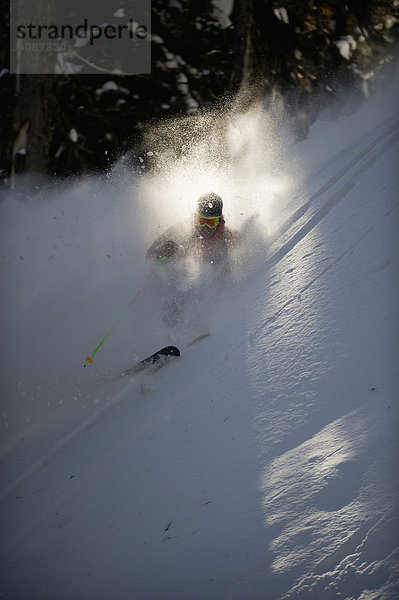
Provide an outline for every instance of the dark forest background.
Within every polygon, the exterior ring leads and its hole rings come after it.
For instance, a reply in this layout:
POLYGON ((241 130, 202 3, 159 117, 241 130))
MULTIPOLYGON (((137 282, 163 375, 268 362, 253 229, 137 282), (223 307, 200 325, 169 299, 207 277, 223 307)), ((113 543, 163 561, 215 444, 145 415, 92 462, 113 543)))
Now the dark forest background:
MULTIPOLYGON (((1 124, 0 175, 6 182, 17 173, 32 172, 62 176, 104 170, 121 155, 140 146, 145 128, 149 122, 198 112, 212 105, 217 111, 237 102, 243 107, 259 97, 266 104, 280 98, 298 139, 305 137, 309 126, 321 113, 334 115, 354 106, 391 75, 397 45, 399 4, 396 0, 279 0, 236 0, 229 2, 227 14, 221 11, 221 3, 210 0, 152 0, 152 74, 136 76, 92 75, 9 75, 9 3, 0 0, 1 11, 0 92, 1 124)), ((129 10, 130 0, 119 0, 115 7, 129 10)), ((37 11, 46 0, 37 0, 37 11)))

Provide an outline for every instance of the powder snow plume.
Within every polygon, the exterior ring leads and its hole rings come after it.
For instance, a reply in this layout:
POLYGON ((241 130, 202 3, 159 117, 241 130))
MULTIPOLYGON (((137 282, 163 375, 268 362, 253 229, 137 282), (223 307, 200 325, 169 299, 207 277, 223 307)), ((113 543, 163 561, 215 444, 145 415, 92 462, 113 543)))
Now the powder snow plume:
POLYGON ((300 182, 300 167, 290 151, 291 141, 282 124, 282 110, 277 107, 272 111, 267 111, 258 103, 252 105, 245 111, 230 109, 216 111, 209 109, 198 114, 157 123, 149 129, 146 138, 146 158, 151 168, 140 180, 140 193, 145 199, 155 217, 156 226, 164 227, 182 219, 189 219, 194 211, 198 197, 205 192, 214 191, 223 198, 226 221, 231 228, 240 229, 250 217, 255 217, 265 237, 274 231, 300 182))
POLYGON ((225 217, 229 227, 239 231, 251 222, 253 237, 246 236, 245 252, 248 267, 255 255, 265 257, 266 238, 278 225, 299 181, 297 164, 289 157, 288 140, 279 135, 280 118, 257 105, 245 110, 206 110, 196 115, 160 122, 149 128, 145 140, 145 149, 132 168, 128 155, 111 167, 107 173, 78 180, 54 181, 44 185, 35 178, 21 178, 15 182, 15 188, 4 192, 0 208, 2 225, 1 248, 1 274, 5 292, 1 300, 1 309, 5 325, 2 337, 4 441, 11 441, 50 415, 78 412, 85 414, 97 408, 98 398, 92 398, 93 406, 82 400, 84 382, 123 369, 165 343, 167 333, 147 291, 141 295, 95 357, 94 364, 83 372, 82 366, 85 356, 90 355, 146 279, 151 267, 145 259, 146 248, 164 229, 178 222, 191 219, 198 197, 211 189, 223 197, 225 217))

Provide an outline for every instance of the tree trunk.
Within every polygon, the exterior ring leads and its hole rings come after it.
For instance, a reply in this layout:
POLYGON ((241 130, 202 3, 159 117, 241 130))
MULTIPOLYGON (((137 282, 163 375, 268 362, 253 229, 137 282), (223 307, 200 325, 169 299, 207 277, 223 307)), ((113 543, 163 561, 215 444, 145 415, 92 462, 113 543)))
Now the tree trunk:
POLYGON ((17 101, 14 114, 14 139, 12 151, 12 175, 21 170, 28 172, 41 173, 48 173, 52 158, 52 135, 56 125, 58 114, 55 96, 56 91, 55 86, 57 75, 22 75, 17 77, 17 101))
MULTIPOLYGON (((29 69, 33 74, 17 73, 15 77, 15 90, 16 100, 13 118, 13 138, 11 154, 11 177, 20 171, 39 173, 48 173, 52 157, 52 138, 58 119, 56 92, 57 75, 49 74, 54 72, 54 56, 50 51, 41 55, 41 63, 37 64, 39 53, 32 52, 29 58, 29 69)), ((16 8, 16 15, 21 15, 23 23, 36 22, 53 23, 54 7, 52 0, 38 0, 34 3, 26 3, 26 0, 20 0, 16 8)))
POLYGON ((231 15, 231 19, 234 25, 236 33, 236 55, 232 72, 232 82, 235 87, 239 88, 247 85, 250 78, 251 70, 251 58, 252 52, 251 33, 253 13, 253 0, 234 0, 233 10, 231 15))

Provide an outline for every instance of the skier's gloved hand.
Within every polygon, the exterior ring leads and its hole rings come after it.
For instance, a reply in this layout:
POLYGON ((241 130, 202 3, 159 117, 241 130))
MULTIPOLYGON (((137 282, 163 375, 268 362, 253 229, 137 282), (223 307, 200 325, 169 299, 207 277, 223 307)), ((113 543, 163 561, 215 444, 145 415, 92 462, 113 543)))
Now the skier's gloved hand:
POLYGON ((179 249, 179 245, 172 240, 163 240, 159 242, 154 244, 153 244, 147 252, 147 257, 152 258, 156 260, 163 258, 170 259, 176 255, 179 249))

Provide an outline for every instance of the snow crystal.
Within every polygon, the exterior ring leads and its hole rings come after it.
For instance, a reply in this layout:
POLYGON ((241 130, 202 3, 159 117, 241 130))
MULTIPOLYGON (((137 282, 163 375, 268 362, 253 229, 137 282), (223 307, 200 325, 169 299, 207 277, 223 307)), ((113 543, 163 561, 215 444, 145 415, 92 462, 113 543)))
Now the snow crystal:
POLYGON ((387 16, 385 19, 385 25, 386 29, 390 29, 397 23, 397 19, 393 16, 387 16))
POLYGON ((69 138, 70 138, 72 142, 76 143, 78 139, 78 134, 76 129, 74 128, 72 128, 69 132, 69 138))
POLYGON ((351 35, 346 36, 342 37, 337 41, 335 43, 341 55, 347 60, 351 59, 352 52, 357 48, 357 43, 351 35))
POLYGON ((164 43, 164 41, 159 35, 153 34, 151 36, 151 41, 156 43, 160 44, 164 43))
POLYGON ((274 11, 275 16, 286 24, 290 23, 289 22, 288 14, 286 8, 282 7, 273 9, 274 11))
POLYGON ((102 87, 97 89, 95 93, 97 96, 101 96, 104 93, 110 91, 116 91, 120 88, 119 87, 114 81, 110 80, 111 81, 106 82, 102 87))

